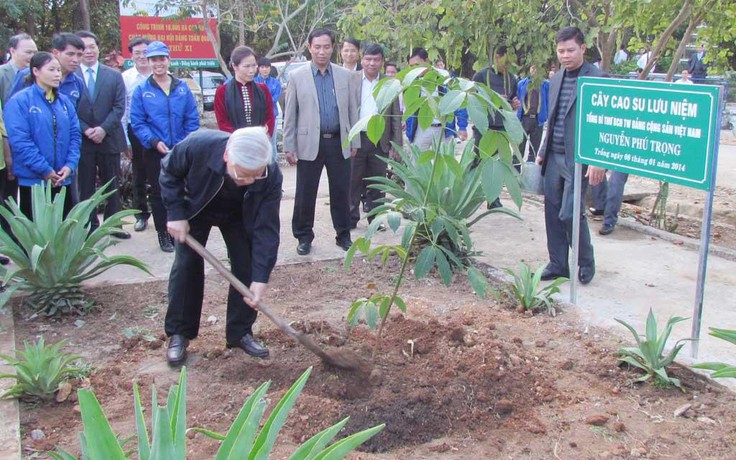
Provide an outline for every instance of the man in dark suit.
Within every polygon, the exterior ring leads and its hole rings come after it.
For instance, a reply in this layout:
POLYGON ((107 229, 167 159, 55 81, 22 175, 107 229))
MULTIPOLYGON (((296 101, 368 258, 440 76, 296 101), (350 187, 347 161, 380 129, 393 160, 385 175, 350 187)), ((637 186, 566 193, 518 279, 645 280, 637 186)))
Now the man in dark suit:
POLYGON ((707 65, 702 61, 705 56, 703 46, 699 44, 696 48, 696 52, 688 59, 688 71, 694 83, 704 83, 707 76, 707 65))
POLYGON ((284 148, 287 160, 292 165, 297 164, 297 177, 292 228, 294 237, 298 240, 297 253, 301 255, 309 254, 314 236, 313 230, 317 193, 322 169, 326 167, 329 184, 330 209, 338 246, 347 251, 351 245, 349 189, 350 185, 351 157, 356 155, 360 140, 355 139, 351 145, 346 142, 349 132, 358 117, 358 102, 356 93, 351 90, 351 72, 330 62, 335 42, 333 33, 325 29, 316 29, 309 35, 308 47, 312 60, 310 65, 302 67, 290 74, 287 88, 284 115, 284 148))
MULTIPOLYGON (((576 192, 584 197, 588 180, 592 186, 598 184, 606 173, 604 169, 592 166, 585 168, 581 191, 574 191, 574 159, 577 82, 579 77, 589 76, 598 77, 604 76, 600 70, 584 60, 585 46, 584 36, 581 30, 575 27, 568 27, 559 31, 556 38, 557 48, 557 56, 564 69, 553 76, 550 83, 549 102, 548 135, 537 159, 537 163, 542 165, 542 173, 544 177, 545 217, 549 262, 542 274, 542 280, 549 280, 559 277, 570 277, 568 256, 569 248, 572 243, 573 197, 576 192)), ((583 212, 581 213, 580 224, 579 263, 580 268, 578 278, 582 284, 587 284, 592 280, 595 273, 595 264, 589 229, 583 212)))
MULTIPOLYGON (((381 157, 385 158, 391 153, 395 156, 391 142, 402 145, 403 139, 401 124, 401 112, 398 96, 389 107, 384 111, 385 123, 383 134, 377 146, 368 138, 366 130, 360 133, 361 145, 352 161, 352 168, 350 192, 350 210, 352 227, 355 228, 360 218, 360 211, 361 191, 365 189, 366 211, 369 212, 378 205, 377 201, 383 197, 382 193, 374 189, 365 187, 365 180, 370 177, 386 176, 387 164, 381 157)), ((373 92, 379 80, 386 77, 378 72, 383 68, 385 57, 381 45, 370 45, 364 50, 361 62, 362 70, 352 74, 354 83, 352 87, 360 102, 359 114, 361 119, 367 117, 378 114, 378 110, 373 92)))
MULTIPOLYGON (((112 188, 116 193, 109 198, 105 207, 104 215, 106 219, 122 209, 118 190, 119 186, 120 154, 128 148, 121 122, 125 110, 126 92, 123 78, 119 72, 99 62, 99 40, 93 33, 86 31, 76 33, 86 45, 78 73, 85 83, 85 90, 78 104, 78 115, 83 138, 78 170, 80 199, 88 199, 96 191, 96 178, 98 174, 102 185, 112 180, 112 188)), ((90 218, 91 231, 99 226, 98 216, 94 212, 90 218)), ((121 230, 112 234, 119 239, 130 239, 130 234, 121 230)))

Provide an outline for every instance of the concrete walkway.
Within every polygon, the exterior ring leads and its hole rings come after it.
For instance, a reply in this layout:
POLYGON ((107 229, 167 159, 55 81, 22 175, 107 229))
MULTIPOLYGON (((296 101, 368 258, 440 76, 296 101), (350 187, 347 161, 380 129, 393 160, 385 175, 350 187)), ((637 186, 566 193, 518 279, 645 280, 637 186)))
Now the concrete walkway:
MULTIPOLYGON (((648 310, 652 307, 661 325, 671 316, 692 317, 697 275, 697 239, 681 245, 637 231, 639 224, 622 222, 611 235, 603 237, 596 234, 601 222, 591 222, 598 273, 592 283, 578 289, 578 305, 566 308, 577 308, 590 324, 607 327, 629 340, 628 332, 613 319, 623 319, 642 332, 648 310)), ((522 221, 503 215, 489 216, 472 228, 476 248, 484 253, 479 260, 498 268, 517 269, 520 260, 535 268, 547 262, 546 240, 542 205, 536 198, 528 197, 521 210, 522 221)), ((708 327, 736 328, 736 262, 711 254, 709 260, 700 348, 698 361, 715 361, 734 362, 734 345, 708 336, 708 327)), ((281 208, 281 246, 279 250, 279 265, 342 258, 345 253, 335 245, 328 204, 326 179, 323 173, 316 213, 315 239, 312 254, 305 256, 295 255, 296 242, 290 232, 295 184, 295 167, 284 167, 284 196, 281 208)), ((109 250, 108 254, 132 254, 149 264, 153 277, 128 267, 116 267, 94 280, 90 285, 134 283, 155 279, 167 279, 174 256, 160 251, 152 225, 144 232, 134 233, 132 239, 121 242, 109 250)), ((0 403, 0 459, 20 458, 17 403, 3 399, 0 403)), ((736 184, 736 145, 721 145, 718 183, 736 184)), ((13 353, 14 345, 12 317, 0 314, 0 353, 13 353)), ((219 232, 213 230, 208 247, 217 256, 224 259, 226 254, 219 232)), ((686 321, 675 327, 670 343, 690 336, 691 321, 686 321)), ((680 355, 679 361, 685 364, 693 363, 687 346, 680 355)), ((376 241, 399 241, 390 231, 376 237, 376 241)), ((365 221, 353 233, 353 240, 365 232, 365 221)), ((565 286, 559 300, 566 301, 569 295, 565 286)))

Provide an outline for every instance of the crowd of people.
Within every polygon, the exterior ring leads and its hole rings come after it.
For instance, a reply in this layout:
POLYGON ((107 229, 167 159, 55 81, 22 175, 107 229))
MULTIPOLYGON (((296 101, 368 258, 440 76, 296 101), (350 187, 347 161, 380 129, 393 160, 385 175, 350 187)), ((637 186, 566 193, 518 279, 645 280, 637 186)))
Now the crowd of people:
MULTIPOLYGON (((188 343, 198 335, 204 284, 203 260, 185 243, 188 235, 205 245, 212 227, 221 229, 233 272, 252 292, 253 298, 243 299, 233 287, 228 296, 226 343, 260 359, 269 355, 268 349, 254 339, 252 330, 258 303, 265 295, 278 250, 282 177, 277 160, 275 125, 282 86, 271 74, 271 62, 246 46, 237 46, 228 59, 234 76, 216 90, 214 108, 218 130, 201 129, 196 101, 187 84, 170 73, 171 53, 166 43, 141 37, 128 42, 134 66, 122 73, 99 62, 100 40, 90 31, 54 35, 50 52, 38 51, 31 36, 22 33, 9 39, 10 61, 0 68, 1 133, 0 198, 18 199, 23 212, 32 219, 32 186, 48 182, 54 195, 65 189, 65 213, 78 201, 91 197, 98 185, 110 182, 113 193, 106 202, 104 219, 120 210, 119 181, 121 152, 132 161, 135 232, 145 231, 152 215, 161 251, 175 252, 170 280, 165 329, 168 338, 167 361, 174 366, 185 362, 188 343)), ((341 65, 331 61, 337 44, 333 31, 316 28, 309 36, 307 46, 312 62, 290 73, 283 113, 283 148, 287 162, 296 166, 296 189, 291 227, 299 256, 312 252, 317 192, 323 168, 328 172, 330 212, 337 246, 347 251, 352 244, 351 231, 380 201, 382 193, 367 186, 367 178, 387 175, 386 157, 399 158, 394 149, 407 141, 425 150, 438 142, 465 141, 468 136, 467 111, 458 109, 447 124, 435 119, 426 127, 419 125, 416 112, 401 122, 405 109, 399 97, 383 113, 386 123, 381 139, 375 145, 363 131, 348 143, 349 131, 362 118, 379 114, 373 90, 381 79, 394 77, 400 70, 396 62, 387 62, 383 47, 346 38, 339 45, 341 65)), ((511 71, 507 46, 497 46, 492 64, 474 74, 473 80, 487 84, 514 108, 527 135, 519 149, 543 167, 548 258, 542 280, 571 275, 568 253, 572 238, 574 148, 577 77, 604 75, 584 59, 585 41, 582 31, 571 26, 558 32, 556 46, 560 70, 550 69, 550 79, 537 78, 538 67, 532 66, 521 81, 511 71)), ((585 285, 595 277, 595 260, 585 215, 581 216, 579 280, 585 285)), ((604 169, 588 167, 581 193, 606 179, 604 169)), ((406 65, 431 65, 426 48, 412 48, 406 65)), ((488 119, 489 130, 505 130, 502 114, 493 112, 488 119)), ((622 194, 625 178, 613 175, 610 186, 622 194)), ((97 214, 89 216, 90 232, 100 225, 97 214)), ((126 240, 132 235, 121 228, 112 236, 126 240)), ((700 73, 701 52, 692 67, 700 73)), ((474 143, 478 146, 480 131, 473 129, 474 143)), ((444 69, 441 59, 433 64, 444 69)), ((489 207, 502 206, 499 200, 489 207)))

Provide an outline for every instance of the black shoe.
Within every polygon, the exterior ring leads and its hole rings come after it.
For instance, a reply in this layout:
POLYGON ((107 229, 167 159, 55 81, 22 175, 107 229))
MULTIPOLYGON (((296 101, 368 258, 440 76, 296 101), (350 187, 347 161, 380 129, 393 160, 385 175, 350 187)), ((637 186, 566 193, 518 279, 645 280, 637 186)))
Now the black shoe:
POLYGON ((608 235, 612 233, 614 229, 614 225, 606 224, 605 224, 600 228, 598 233, 601 235, 608 235))
POLYGON ((182 335, 175 334, 170 337, 166 355, 168 364, 172 366, 179 366, 186 360, 187 354, 186 350, 189 344, 189 340, 182 335))
POLYGON ((297 247, 297 251, 296 249, 298 255, 306 255, 310 253, 311 251, 311 242, 300 242, 297 247))
POLYGON ((124 240, 128 239, 132 238, 131 237, 130 233, 121 230, 121 231, 112 232, 111 235, 113 237, 124 240))
POLYGON ((138 218, 135 223, 133 229, 134 227, 134 231, 139 232, 144 231, 147 227, 147 219, 142 218, 138 218))
POLYGON ((541 278, 542 281, 548 281, 563 277, 565 278, 569 278, 569 273, 555 273, 550 270, 549 267, 545 267, 545 268, 542 273, 541 278))
POLYGON ((161 250, 169 253, 174 252, 175 249, 173 239, 170 234, 166 231, 157 231, 158 236, 158 240, 161 250))
POLYGON ((256 341, 251 334, 246 334, 236 343, 228 343, 226 348, 238 348, 242 349, 246 353, 251 356, 259 358, 267 358, 269 355, 269 350, 256 341))
POLYGON ((604 210, 600 210, 590 206, 589 211, 593 216, 601 216, 604 214, 604 210))
POLYGON ((578 276, 579 280, 581 284, 585 285, 589 284, 592 280, 595 274, 595 265, 590 265, 586 266, 580 266, 578 276))
POLYGON ((7 265, 10 263, 10 259, 9 258, 4 256, 0 256, 0 265, 7 265))
POLYGON ((503 206, 499 198, 498 198, 492 202, 488 202, 487 205, 487 210, 490 210, 503 207, 503 206))
POLYGON ((345 237, 337 239, 336 240, 336 245, 340 247, 345 251, 349 250, 353 243, 350 237, 345 237))

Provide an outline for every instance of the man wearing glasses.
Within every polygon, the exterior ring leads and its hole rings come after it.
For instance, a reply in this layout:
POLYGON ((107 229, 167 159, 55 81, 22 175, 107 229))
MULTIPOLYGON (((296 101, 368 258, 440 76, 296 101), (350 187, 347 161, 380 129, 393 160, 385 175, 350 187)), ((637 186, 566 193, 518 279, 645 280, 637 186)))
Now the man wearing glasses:
POLYGON ((177 242, 169 283, 169 302, 165 322, 165 333, 170 338, 167 350, 167 362, 175 367, 184 363, 189 340, 197 338, 201 313, 204 287, 204 260, 184 243, 187 233, 204 245, 213 226, 219 227, 227 248, 233 274, 253 292, 255 298, 248 302, 231 286, 228 294, 226 328, 226 343, 228 348, 240 348, 250 355, 259 358, 268 358, 269 350, 254 340, 252 327, 257 315, 255 307, 265 294, 270 275, 276 261, 279 243, 279 210, 282 193, 282 175, 277 165, 271 161, 271 142, 265 127, 247 127, 229 133, 204 129, 193 133, 174 147, 162 162, 160 180, 162 197, 167 213, 167 230, 177 242))

